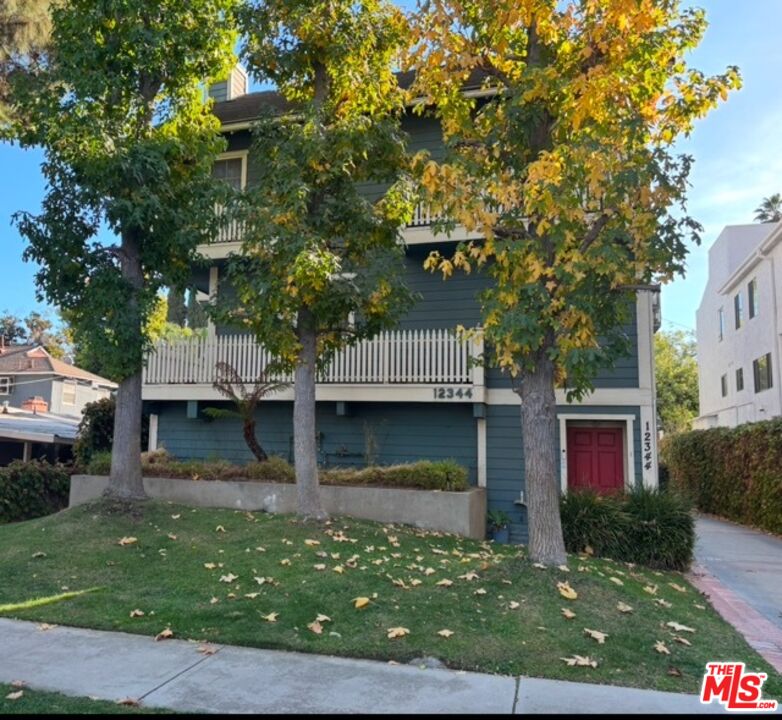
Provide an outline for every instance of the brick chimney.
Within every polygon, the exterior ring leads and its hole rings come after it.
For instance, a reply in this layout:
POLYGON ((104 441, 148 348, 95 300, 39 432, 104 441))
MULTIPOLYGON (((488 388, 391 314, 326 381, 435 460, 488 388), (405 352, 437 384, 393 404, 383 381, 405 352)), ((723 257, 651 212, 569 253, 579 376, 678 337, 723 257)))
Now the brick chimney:
POLYGON ((21 407, 22 410, 30 411, 36 414, 39 412, 48 413, 48 403, 40 396, 34 396, 23 401, 21 407))

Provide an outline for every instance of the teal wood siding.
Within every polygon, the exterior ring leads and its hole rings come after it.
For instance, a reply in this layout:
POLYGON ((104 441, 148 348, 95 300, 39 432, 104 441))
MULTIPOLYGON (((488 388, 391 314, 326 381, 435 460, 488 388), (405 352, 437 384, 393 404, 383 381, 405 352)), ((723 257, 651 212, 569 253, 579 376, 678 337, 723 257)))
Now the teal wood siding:
MULTIPOLYGON (((511 518, 511 541, 527 543, 527 508, 514 503, 525 488, 520 412, 520 405, 492 405, 487 407, 487 505, 489 509, 504 510, 511 518)), ((642 471, 641 462, 640 409, 636 407, 583 407, 566 405, 557 407, 558 413, 577 414, 603 414, 634 415, 633 436, 636 482, 640 484, 642 471)), ((562 457, 558 438, 557 457, 562 457)), ((556 480, 559 485, 559 466, 556 480)))
MULTIPOLYGON (((349 416, 337 416, 335 403, 317 403, 317 428, 319 435, 319 464, 326 466, 364 466, 368 456, 376 464, 385 465, 423 460, 453 459, 468 469, 473 485, 477 480, 477 430, 470 403, 463 405, 348 403, 349 416)), ((185 402, 157 403, 153 411, 159 414, 158 443, 176 457, 186 459, 222 458, 239 464, 253 459, 243 440, 241 422, 233 419, 187 419, 185 402)), ((267 453, 282 456, 292 462, 292 402, 266 401, 257 413, 259 441, 267 453)), ((230 407, 225 403, 199 403, 200 408, 211 406, 230 407)))

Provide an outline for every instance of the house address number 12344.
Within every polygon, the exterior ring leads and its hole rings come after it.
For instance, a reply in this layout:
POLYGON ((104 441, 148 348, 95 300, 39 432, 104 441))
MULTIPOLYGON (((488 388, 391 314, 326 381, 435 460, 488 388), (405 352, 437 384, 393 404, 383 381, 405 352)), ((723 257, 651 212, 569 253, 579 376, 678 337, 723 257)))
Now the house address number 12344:
POLYGON ((473 388, 453 387, 445 386, 447 387, 437 387, 433 389, 435 400, 468 399, 472 399, 473 395, 473 388))

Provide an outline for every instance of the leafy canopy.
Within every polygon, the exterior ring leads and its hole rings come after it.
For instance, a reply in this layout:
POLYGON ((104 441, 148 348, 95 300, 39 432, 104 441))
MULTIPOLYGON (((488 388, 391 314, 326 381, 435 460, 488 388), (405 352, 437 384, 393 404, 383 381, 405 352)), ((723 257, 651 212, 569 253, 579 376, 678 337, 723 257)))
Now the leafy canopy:
POLYGON ((450 276, 454 269, 484 268, 496 283, 481 296, 486 337, 495 348, 493 362, 514 375, 533 370, 542 352, 554 362, 558 379, 574 398, 590 391, 595 371, 628 349, 622 326, 633 298, 629 286, 667 280, 684 271, 687 237, 698 243, 700 225, 686 214, 686 188, 692 158, 674 155, 672 144, 741 82, 736 67, 711 78, 687 65, 684 56, 700 42, 707 24, 702 10, 682 8, 679 0, 432 0, 424 3, 416 19, 417 39, 407 64, 416 69, 420 112, 431 106, 441 120, 448 153, 443 164, 419 158, 423 181, 435 211, 446 215, 440 226, 447 230, 460 223, 484 239, 462 245, 450 259, 432 254, 426 266, 450 276), (483 98, 460 92, 466 81, 482 77, 483 98))
POLYGON ((658 417, 662 428, 666 433, 684 432, 690 429, 693 420, 699 413, 699 399, 697 353, 696 342, 692 331, 677 330, 666 332, 658 332, 655 337, 655 363, 658 417))
POLYGON ((52 9, 51 59, 40 71, 12 78, 15 106, 20 116, 13 131, 23 146, 41 145, 45 151, 44 174, 48 185, 41 215, 21 214, 16 217, 22 234, 30 241, 24 257, 42 265, 36 277, 40 296, 66 312, 75 332, 100 358, 104 373, 120 380, 139 371, 150 338, 145 329, 158 301, 158 290, 167 285, 184 285, 198 244, 212 237, 216 194, 210 168, 223 143, 219 136, 219 123, 203 100, 203 82, 227 72, 233 59, 232 0, 162 0, 153 4, 142 0, 71 0, 52 9), (99 235, 107 230, 119 238, 122 244, 104 243, 99 235))
POLYGON ((407 26, 402 12, 382 0, 314 2, 296 0, 246 3, 240 17, 246 41, 242 53, 250 71, 259 79, 275 83, 284 100, 283 110, 267 112, 253 128, 253 157, 262 158, 253 169, 254 183, 237 201, 236 211, 246 223, 242 255, 231 262, 226 278, 237 295, 216 312, 219 319, 248 327, 284 364, 293 365, 298 351, 297 324, 304 309, 319 337, 319 357, 355 339, 374 334, 404 311, 411 299, 396 273, 402 258, 397 231, 412 213, 412 193, 407 176, 405 143, 398 124, 404 100, 390 66, 405 41, 407 26), (362 194, 362 189, 376 189, 377 202, 362 194))

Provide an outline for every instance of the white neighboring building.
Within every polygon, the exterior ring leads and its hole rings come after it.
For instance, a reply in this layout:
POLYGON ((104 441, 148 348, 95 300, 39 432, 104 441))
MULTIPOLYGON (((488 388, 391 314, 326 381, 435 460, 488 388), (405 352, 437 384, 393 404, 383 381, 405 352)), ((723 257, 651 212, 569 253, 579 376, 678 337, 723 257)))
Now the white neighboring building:
POLYGON ((700 416, 694 421, 694 428, 701 429, 719 426, 734 427, 744 423, 765 420, 782 414, 782 223, 728 226, 724 229, 709 251, 709 277, 696 318, 699 377, 700 416))

